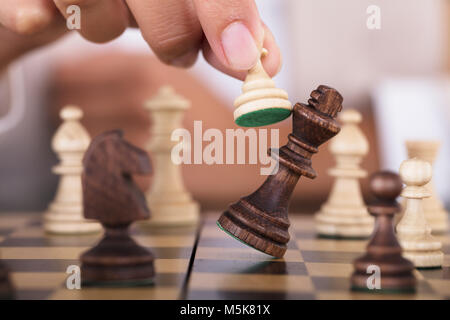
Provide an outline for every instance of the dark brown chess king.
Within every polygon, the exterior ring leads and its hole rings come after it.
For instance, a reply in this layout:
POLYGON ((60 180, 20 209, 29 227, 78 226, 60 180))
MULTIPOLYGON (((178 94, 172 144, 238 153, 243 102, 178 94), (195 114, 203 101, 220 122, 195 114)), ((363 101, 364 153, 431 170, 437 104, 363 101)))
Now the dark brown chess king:
POLYGON ((93 248, 81 255, 81 277, 83 285, 139 285, 151 283, 154 273, 152 253, 137 244, 128 234, 129 225, 136 220, 143 220, 149 218, 149 213, 144 195, 133 182, 132 175, 150 174, 151 170, 150 161, 146 152, 126 142, 121 131, 116 130, 104 133, 98 136, 93 140, 85 154, 83 162, 84 170, 82 176, 84 216, 88 219, 92 219, 100 221, 106 231, 102 240, 93 248))
POLYGON ((340 128, 335 119, 337 113, 341 111, 343 98, 335 89, 322 85, 312 92, 307 104, 297 103, 293 110, 293 131, 289 136, 287 144, 279 149, 278 157, 274 152, 269 151, 280 164, 277 172, 269 176, 260 188, 252 194, 242 198, 237 202, 231 205, 221 216, 218 221, 218 226, 228 233, 254 248, 274 257, 283 257, 287 248, 287 244, 290 238, 288 230, 290 225, 288 217, 288 208, 291 195, 300 177, 305 176, 312 179, 316 177, 316 173, 311 166, 311 158, 313 154, 318 152, 318 147, 338 133, 340 128))

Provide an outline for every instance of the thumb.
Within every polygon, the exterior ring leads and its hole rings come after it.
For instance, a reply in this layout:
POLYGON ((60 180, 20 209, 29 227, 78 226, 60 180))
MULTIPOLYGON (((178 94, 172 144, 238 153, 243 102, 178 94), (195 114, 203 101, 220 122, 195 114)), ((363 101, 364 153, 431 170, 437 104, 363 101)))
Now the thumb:
POLYGON ((262 46, 264 39, 264 29, 254 0, 194 0, 195 8, 204 33, 213 52, 219 61, 223 66, 232 70, 239 71, 247 70, 255 65, 260 56, 262 46))

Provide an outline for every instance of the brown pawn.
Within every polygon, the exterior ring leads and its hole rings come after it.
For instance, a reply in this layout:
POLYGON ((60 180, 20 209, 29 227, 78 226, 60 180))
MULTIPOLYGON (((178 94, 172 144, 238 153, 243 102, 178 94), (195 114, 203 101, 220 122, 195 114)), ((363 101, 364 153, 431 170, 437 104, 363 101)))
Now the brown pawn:
POLYGON ((117 130, 104 133, 98 136, 93 140, 84 157, 83 163, 84 169, 82 176, 84 216, 88 219, 92 219, 100 221, 105 230, 104 236, 96 246, 81 255, 81 276, 83 285, 141 285, 150 284, 154 275, 153 256, 151 252, 137 244, 129 235, 129 225, 135 221, 149 218, 149 211, 146 204, 145 196, 133 182, 132 175, 142 175, 151 173, 151 166, 147 153, 125 141, 121 131, 117 130))
POLYGON ((286 245, 290 238, 288 230, 290 225, 288 217, 288 208, 291 195, 301 175, 312 179, 316 177, 316 173, 311 166, 311 156, 318 151, 318 147, 338 133, 340 129, 339 125, 335 120, 337 113, 341 111, 343 98, 335 89, 322 85, 312 92, 307 104, 298 103, 294 106, 293 115, 293 132, 288 136, 289 141, 285 146, 281 147, 277 157, 269 148, 269 152, 279 163, 279 168, 277 172, 269 176, 260 188, 252 194, 241 199, 232 205, 222 214, 217 223, 219 227, 232 236, 254 248, 274 257, 283 257, 287 248, 286 245))
POLYGON ((351 278, 352 289, 357 290, 365 290, 373 292, 398 291, 415 291, 416 280, 413 274, 414 267, 413 263, 402 257, 402 249, 398 241, 394 232, 393 221, 394 215, 402 209, 396 201, 402 190, 402 182, 399 176, 393 172, 383 171, 372 175, 370 179, 370 188, 372 193, 377 199, 376 203, 368 207, 370 214, 375 217, 375 228, 370 241, 367 246, 367 253, 354 261, 354 272, 351 278), (379 267, 380 273, 380 277, 379 288, 370 285, 373 278, 373 270, 370 272, 371 265, 379 267))
POLYGON ((0 259, 0 300, 9 300, 14 298, 13 288, 10 279, 8 270, 4 264, 3 264, 0 259))

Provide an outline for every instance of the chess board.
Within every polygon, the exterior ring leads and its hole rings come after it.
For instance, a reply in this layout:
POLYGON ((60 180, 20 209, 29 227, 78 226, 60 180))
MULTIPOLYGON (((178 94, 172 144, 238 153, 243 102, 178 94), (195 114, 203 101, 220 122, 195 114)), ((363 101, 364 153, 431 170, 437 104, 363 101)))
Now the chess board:
POLYGON ((443 269, 415 270, 419 285, 415 294, 374 294, 350 291, 349 277, 352 271, 352 261, 363 253, 366 244, 365 240, 338 240, 319 238, 315 235, 313 216, 291 214, 290 243, 283 259, 275 259, 246 246, 220 230, 216 225, 217 213, 206 214, 199 227, 149 230, 132 227, 132 233, 137 242, 151 249, 157 258, 155 264, 157 275, 153 286, 129 288, 95 288, 87 287, 80 290, 70 290, 66 288, 67 270, 68 265, 79 265, 78 256, 98 241, 100 235, 74 236, 64 236, 48 235, 43 233, 39 214, 0 214, 0 256, 9 269, 17 299, 450 299, 450 232, 437 236, 443 243, 445 261, 443 269))
POLYGON ((248 247, 217 228, 216 223, 218 215, 207 216, 202 227, 188 287, 187 299, 450 299, 450 232, 438 237, 443 243, 446 263, 442 269, 414 270, 418 281, 418 291, 414 294, 375 294, 351 291, 349 278, 353 270, 352 261, 363 254, 367 240, 340 240, 317 238, 314 229, 314 221, 311 215, 298 215, 290 214, 291 225, 290 230, 291 240, 288 245, 288 249, 283 259, 275 259, 248 247))
POLYGON ((69 275, 66 271, 69 265, 80 265, 79 258, 80 254, 94 245, 100 238, 101 234, 76 236, 48 235, 43 232, 41 220, 41 214, 0 214, 0 257, 9 270, 11 280, 15 290, 15 299, 77 299, 81 300, 102 299, 152 299, 171 300, 184 298, 189 265, 198 232, 197 226, 192 227, 171 229, 162 228, 150 231, 135 226, 131 227, 131 233, 137 242, 147 248, 151 249, 156 258, 155 263, 156 274, 154 285, 130 288, 104 288, 84 287, 80 290, 67 290, 66 281, 69 275))

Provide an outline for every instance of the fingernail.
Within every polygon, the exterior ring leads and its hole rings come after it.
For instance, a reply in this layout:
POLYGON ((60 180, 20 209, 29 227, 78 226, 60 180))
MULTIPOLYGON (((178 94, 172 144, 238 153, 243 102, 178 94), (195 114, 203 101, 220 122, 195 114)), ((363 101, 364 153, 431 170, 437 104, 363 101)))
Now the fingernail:
POLYGON ((222 33, 221 38, 223 49, 227 60, 231 68, 238 70, 249 70, 254 66, 259 58, 259 50, 252 35, 246 26, 240 22, 234 22, 228 26, 222 33))

